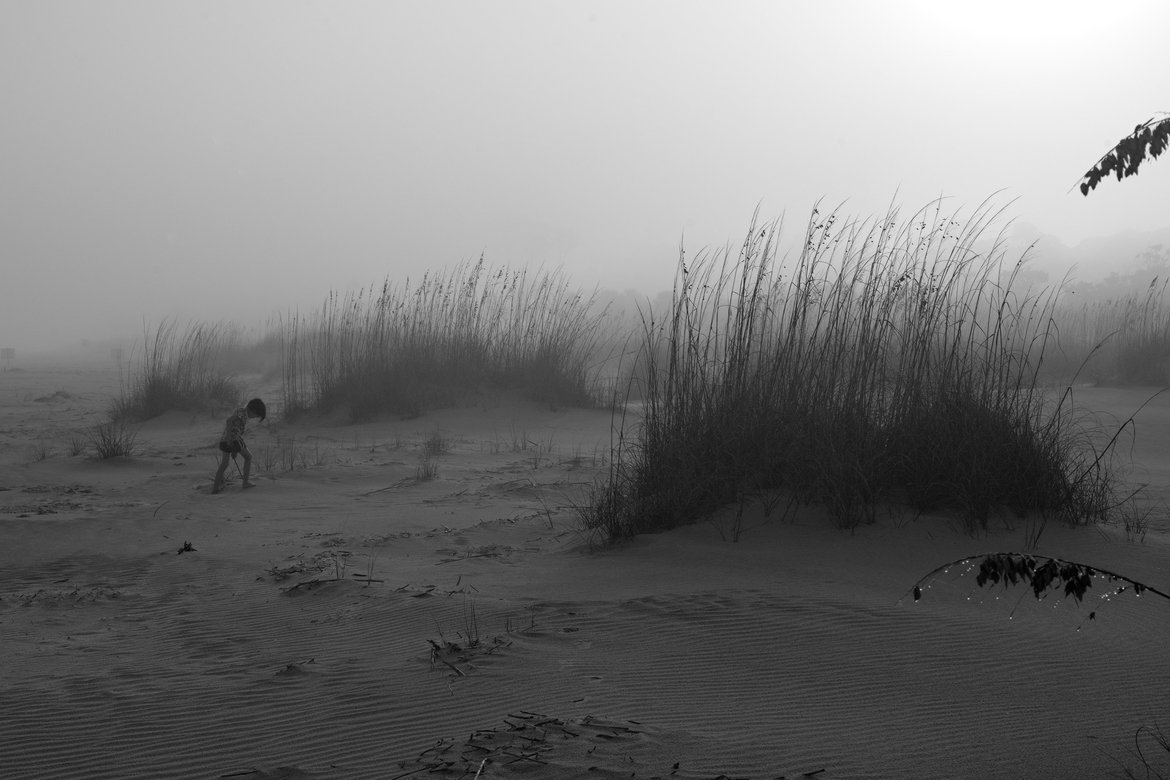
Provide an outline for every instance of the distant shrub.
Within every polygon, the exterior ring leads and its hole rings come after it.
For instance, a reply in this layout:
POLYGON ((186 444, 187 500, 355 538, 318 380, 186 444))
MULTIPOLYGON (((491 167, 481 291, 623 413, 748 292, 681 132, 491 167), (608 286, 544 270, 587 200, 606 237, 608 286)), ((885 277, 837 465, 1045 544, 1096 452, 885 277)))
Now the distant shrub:
POLYGON ((579 405, 594 404, 597 372, 605 342, 606 309, 596 299, 573 289, 562 273, 488 267, 482 258, 448 273, 426 274, 418 284, 393 285, 387 280, 381 287, 343 296, 332 293, 315 317, 292 316, 283 324, 284 404, 285 412, 346 410, 355 420, 386 413, 417 415, 426 409, 453 404, 485 388, 514 389, 537 401, 579 405))
POLYGON ((957 510, 969 529, 986 528, 992 514, 1004 510, 1080 522, 1102 517, 1112 503, 1108 454, 1093 451, 1063 397, 1052 398, 1036 386, 1050 336, 1055 292, 1016 290, 1016 279, 1025 261, 1004 265, 1000 237, 982 238, 999 213, 985 204, 968 219, 942 214, 937 205, 901 220, 895 210, 879 221, 852 221, 814 210, 795 260, 777 263, 779 224, 752 225, 737 257, 727 250, 680 261, 670 311, 646 313, 642 354, 644 407, 636 431, 622 431, 606 477, 583 512, 584 525, 617 538, 689 523, 749 492, 786 491, 803 503, 825 505, 845 528, 872 521, 880 502, 902 502, 919 510, 957 510))

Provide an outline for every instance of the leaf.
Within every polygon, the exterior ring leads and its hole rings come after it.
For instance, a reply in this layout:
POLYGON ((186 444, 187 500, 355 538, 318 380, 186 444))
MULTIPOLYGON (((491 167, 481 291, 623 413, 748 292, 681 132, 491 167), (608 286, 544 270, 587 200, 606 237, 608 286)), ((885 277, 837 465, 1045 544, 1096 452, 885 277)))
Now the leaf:
POLYGON ((1146 158, 1147 148, 1151 159, 1156 159, 1167 147, 1167 140, 1170 136, 1170 117, 1159 120, 1152 119, 1141 125, 1137 125, 1132 133, 1121 140, 1092 167, 1083 175, 1080 189, 1083 195, 1094 189, 1101 179, 1113 173, 1119 181, 1129 176, 1136 175, 1146 158))
MULTIPOLYGON (((1009 585, 1024 582, 1030 587, 1038 600, 1043 599, 1049 589, 1062 590, 1065 597, 1071 597, 1080 603, 1092 587, 1094 578, 1103 576, 1109 583, 1124 582, 1119 587, 1112 583, 1108 587, 1112 593, 1119 595, 1131 587, 1137 596, 1148 590, 1169 600, 1170 595, 1121 575, 1105 570, 1098 570, 1088 565, 1051 558, 1013 553, 991 553, 983 556, 979 563, 979 570, 976 580, 980 587, 990 584, 1003 584, 1005 588, 1009 585), (1038 559, 1044 562, 1037 565, 1038 559)), ((947 565, 962 564, 969 567, 972 559, 968 558, 947 565)), ((915 602, 921 597, 921 589, 917 584, 914 588, 915 602)), ((1088 619, 1095 619, 1095 610, 1090 613, 1088 619)))

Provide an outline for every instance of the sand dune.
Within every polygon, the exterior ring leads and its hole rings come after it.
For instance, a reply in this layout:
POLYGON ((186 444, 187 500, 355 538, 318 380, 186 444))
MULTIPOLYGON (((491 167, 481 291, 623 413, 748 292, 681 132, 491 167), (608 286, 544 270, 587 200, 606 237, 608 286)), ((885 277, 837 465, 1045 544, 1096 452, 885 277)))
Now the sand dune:
MULTIPOLYGON (((725 542, 710 522, 591 552, 571 510, 607 452, 610 418, 603 411, 551 410, 488 397, 475 407, 359 426, 264 423, 248 439, 258 461, 268 452, 257 490, 209 494, 219 418, 173 413, 142 426, 140 456, 107 462, 67 454, 71 433, 100 419, 113 381, 108 370, 4 372, 0 430, 5 452, 0 497, 0 698, 0 776, 28 778, 342 778, 451 777, 959 777, 1104 777, 1140 765, 1131 751, 1137 728, 1168 720, 1170 605, 1150 597, 1039 605, 1021 591, 982 591, 959 566, 933 582, 920 602, 905 597, 917 578, 944 561, 987 550, 1021 548, 1022 529, 972 539, 945 517, 912 518, 892 512, 852 536, 811 508, 785 524, 753 514, 739 543, 725 542), (433 480, 415 480, 425 444, 437 436, 444 444, 433 480)), ((1117 531, 1049 527, 1039 551, 1114 568, 1167 590, 1170 538, 1156 527, 1140 545, 1117 531)), ((1140 469, 1152 483, 1170 472, 1164 437, 1142 435, 1136 452, 1140 469)), ((1134 395, 1100 395, 1124 416, 1134 395)))

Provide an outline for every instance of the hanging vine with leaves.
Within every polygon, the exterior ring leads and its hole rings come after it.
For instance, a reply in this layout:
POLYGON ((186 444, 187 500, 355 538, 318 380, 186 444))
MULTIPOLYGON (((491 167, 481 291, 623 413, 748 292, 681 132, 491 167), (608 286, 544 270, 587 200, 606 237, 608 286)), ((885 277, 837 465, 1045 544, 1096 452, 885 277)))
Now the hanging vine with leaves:
POLYGON ((1156 159, 1166 150, 1170 139, 1170 116, 1159 119, 1153 118, 1135 127, 1134 132, 1124 138, 1083 175, 1079 187, 1082 194, 1086 196, 1103 179, 1112 174, 1119 180, 1138 173, 1138 169, 1145 160, 1148 154, 1151 159, 1156 159))
MULTIPOLYGON (((1119 595, 1130 589, 1137 597, 1147 592, 1161 597, 1170 601, 1170 594, 1117 573, 1088 565, 1045 556, 1010 552, 997 552, 963 558, 939 566, 919 579, 912 588, 913 599, 917 602, 922 596, 922 586, 938 574, 954 566, 968 566, 981 557, 975 583, 981 587, 1002 583, 1006 587, 1023 583, 1029 585, 1038 601, 1050 590, 1062 591, 1065 597, 1071 596, 1078 602, 1082 601, 1095 578, 1101 578, 1111 585, 1111 595, 1119 595)), ((1095 619, 1095 611, 1089 614, 1089 620, 1095 619)))

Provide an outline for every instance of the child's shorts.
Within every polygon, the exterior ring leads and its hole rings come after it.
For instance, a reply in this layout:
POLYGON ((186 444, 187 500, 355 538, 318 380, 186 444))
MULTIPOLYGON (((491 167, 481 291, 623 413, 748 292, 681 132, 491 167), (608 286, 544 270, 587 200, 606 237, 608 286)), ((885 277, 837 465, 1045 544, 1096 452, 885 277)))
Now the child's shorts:
POLYGON ((219 443, 219 448, 222 452, 234 455, 241 452, 241 447, 239 442, 231 442, 231 443, 221 440, 219 443))

